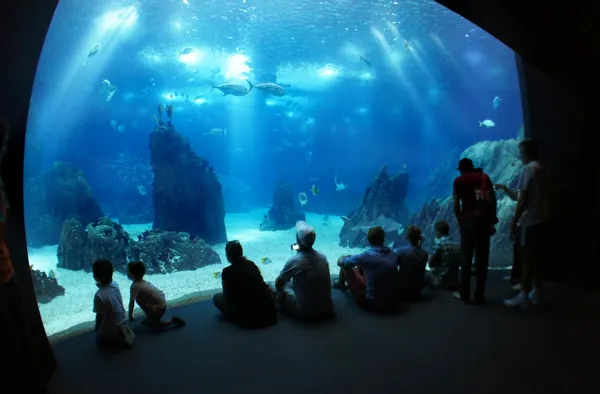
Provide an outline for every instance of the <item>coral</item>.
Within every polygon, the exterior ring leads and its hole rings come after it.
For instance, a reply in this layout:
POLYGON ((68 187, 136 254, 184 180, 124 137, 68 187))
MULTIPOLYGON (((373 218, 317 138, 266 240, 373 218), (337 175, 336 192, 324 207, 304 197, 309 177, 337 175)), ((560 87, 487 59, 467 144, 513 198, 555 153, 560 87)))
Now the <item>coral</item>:
POLYGON ((87 234, 84 249, 84 260, 83 269, 90 272, 92 263, 98 259, 104 258, 111 261, 115 270, 125 273, 127 272, 127 264, 130 260, 130 248, 133 242, 129 235, 120 224, 114 222, 107 218, 102 218, 96 222, 89 224, 86 229, 87 234))
POLYGON ((154 229, 171 229, 196 235, 210 243, 218 243, 227 241, 225 226, 225 209, 221 186, 213 169, 206 160, 200 157, 192 151, 188 139, 176 131, 171 124, 157 126, 150 135, 151 164, 154 172, 154 186, 153 190, 154 210, 154 229))
POLYGON ((131 254, 133 259, 143 261, 146 265, 148 273, 153 274, 159 273, 163 274, 186 270, 193 270, 211 264, 220 264, 220 257, 206 242, 185 232, 166 231, 154 230, 145 232, 139 241, 132 245, 131 254))
MULTIPOLYGON (((56 297, 61 296, 65 294, 65 289, 57 283, 57 279, 46 275, 46 273, 38 270, 32 269, 31 272, 34 288, 35 294, 38 302, 44 304, 49 302, 56 297)), ((54 271, 50 271, 51 273, 54 271)))
POLYGON ((58 267, 73 270, 78 270, 83 268, 84 264, 84 248, 86 240, 86 233, 81 223, 74 219, 67 219, 63 224, 57 251, 58 263, 58 267))
POLYGON ((273 196, 273 202, 271 207, 259 227, 261 231, 268 231, 285 230, 291 228, 300 220, 305 220, 305 214, 297 209, 295 201, 296 201, 292 184, 280 180, 276 186, 273 196))

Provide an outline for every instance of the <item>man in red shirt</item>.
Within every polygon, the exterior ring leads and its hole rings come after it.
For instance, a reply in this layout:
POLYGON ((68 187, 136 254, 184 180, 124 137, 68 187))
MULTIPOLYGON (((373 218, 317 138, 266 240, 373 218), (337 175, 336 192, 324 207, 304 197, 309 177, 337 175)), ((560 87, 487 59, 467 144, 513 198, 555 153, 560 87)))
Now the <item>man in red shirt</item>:
POLYGON ((488 270, 490 245, 490 238, 494 231, 494 224, 498 222, 496 214, 497 202, 493 185, 488 175, 484 173, 482 169, 474 167, 473 162, 466 157, 460 160, 457 168, 461 175, 454 180, 454 213, 459 225, 461 236, 461 248, 463 255, 459 293, 462 301, 470 303, 470 285, 472 261, 475 256, 476 286, 474 294, 474 302, 480 304, 485 302, 484 296, 488 270))

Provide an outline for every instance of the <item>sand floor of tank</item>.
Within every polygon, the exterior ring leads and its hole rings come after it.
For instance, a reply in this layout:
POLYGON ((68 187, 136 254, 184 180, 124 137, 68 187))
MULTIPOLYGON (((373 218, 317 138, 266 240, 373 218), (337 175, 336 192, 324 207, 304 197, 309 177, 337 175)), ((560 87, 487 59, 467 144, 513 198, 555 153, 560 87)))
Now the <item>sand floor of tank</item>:
MULTIPOLYGON (((48 273, 52 269, 55 273, 59 284, 65 288, 65 295, 55 298, 50 303, 38 305, 48 336, 60 333, 80 324, 93 321, 92 302, 94 294, 97 289, 91 273, 57 268, 57 245, 29 249, 29 259, 34 268, 48 273)), ((292 256, 290 245, 295 242, 295 229, 271 232, 263 232, 257 229, 268 209, 261 209, 243 213, 227 214, 225 218, 228 240, 238 239, 242 244, 246 256, 257 263, 266 281, 274 281, 287 259, 292 256), (270 258, 272 263, 264 265, 259 263, 262 257, 270 258)), ((210 265, 191 271, 184 271, 163 275, 147 275, 146 279, 164 291, 168 301, 184 300, 203 291, 218 290, 221 285, 220 279, 215 279, 213 274, 220 271, 228 264, 225 257, 225 243, 212 246, 221 257, 221 264, 210 265)), ((307 222, 316 229, 317 237, 315 248, 325 254, 328 258, 332 273, 337 273, 336 259, 341 255, 355 253, 361 250, 340 247, 338 243, 340 230, 343 224, 342 220, 337 216, 330 216, 330 224, 324 224, 322 215, 307 213, 307 222)), ((115 271, 114 280, 119 284, 126 307, 129 300, 128 291, 131 281, 124 275, 115 271)), ((134 239, 144 231, 151 227, 150 223, 133 225, 122 225, 134 239)))

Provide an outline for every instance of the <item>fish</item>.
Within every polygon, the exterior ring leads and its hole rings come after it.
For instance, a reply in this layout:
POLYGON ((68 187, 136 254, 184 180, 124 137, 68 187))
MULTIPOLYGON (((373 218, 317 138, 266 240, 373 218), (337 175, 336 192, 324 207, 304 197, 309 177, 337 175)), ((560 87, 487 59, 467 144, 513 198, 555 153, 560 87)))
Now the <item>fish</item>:
POLYGON ((99 52, 101 45, 98 43, 96 43, 90 50, 88 53, 87 57, 84 62, 83 65, 84 66, 86 65, 88 60, 99 52))
POLYGON ((117 121, 113 119, 113 120, 110 121, 110 124, 113 129, 116 130, 118 126, 117 121))
POLYGON ((336 186, 336 191, 341 191, 345 190, 348 186, 349 185, 343 183, 338 183, 337 173, 334 177, 334 182, 336 186))
POLYGON ((479 127, 480 127, 484 126, 488 128, 496 126, 495 125, 495 123, 491 120, 487 119, 483 121, 480 121, 479 123, 479 127))
POLYGON ((221 271, 216 271, 218 272, 214 272, 212 275, 214 279, 220 279, 222 274, 221 271))
POLYGON ((186 47, 181 50, 179 55, 186 55, 191 53, 195 50, 194 49, 190 47, 186 47))
POLYGON ((164 105, 163 104, 159 104, 158 107, 158 112, 160 117, 162 118, 163 109, 164 105))
POLYGON ((261 264, 267 265, 268 264, 272 263, 272 260, 271 259, 267 257, 264 257, 260 259, 261 264))
POLYGON ((239 84, 233 83, 226 83, 219 85, 212 85, 211 91, 215 89, 220 90, 223 94, 223 96, 231 95, 236 96, 244 96, 248 94, 252 90, 253 86, 247 81, 249 85, 249 88, 239 84))
POLYGON ((494 110, 497 110, 498 106, 499 108, 500 103, 502 100, 499 96, 495 96, 493 100, 493 106, 494 110))
POLYGON ((404 46, 407 51, 409 49, 409 45, 408 40, 405 40, 404 42, 404 46))
POLYGON ((251 87, 257 89, 266 93, 274 95, 280 97, 286 95, 286 92, 284 88, 277 84, 271 82, 254 85, 248 80, 246 80, 251 87))
POLYGON ((106 102, 108 102, 112 99, 114 95, 118 90, 116 86, 111 84, 110 81, 105 79, 101 83, 101 93, 102 95, 106 95, 106 102))
POLYGON ((345 216, 340 216, 344 223, 344 224, 349 226, 351 230, 361 231, 365 232, 374 227, 382 227, 385 233, 393 232, 397 232, 399 235, 403 233, 404 229, 402 224, 394 220, 383 215, 380 215, 378 218, 365 224, 361 225, 356 224, 352 220, 345 216))
POLYGON ((359 59, 368 66, 372 66, 372 65, 371 61, 362 55, 359 54, 359 59))
POLYGON ((302 206, 303 206, 308 202, 308 198, 305 192, 300 192, 298 196, 298 199, 301 205, 302 206))
POLYGON ((137 188, 138 191, 140 195, 146 195, 147 193, 147 191, 145 187, 141 185, 140 184, 137 188))
POLYGON ((318 195, 320 191, 316 186, 316 185, 313 184, 311 188, 311 191, 313 195, 318 195))
POLYGON ((214 128, 210 130, 204 135, 213 136, 225 136, 226 134, 226 129, 214 128))
POLYGON ((120 133, 124 133, 125 129, 125 126, 123 125, 119 125, 118 128, 117 128, 120 133))

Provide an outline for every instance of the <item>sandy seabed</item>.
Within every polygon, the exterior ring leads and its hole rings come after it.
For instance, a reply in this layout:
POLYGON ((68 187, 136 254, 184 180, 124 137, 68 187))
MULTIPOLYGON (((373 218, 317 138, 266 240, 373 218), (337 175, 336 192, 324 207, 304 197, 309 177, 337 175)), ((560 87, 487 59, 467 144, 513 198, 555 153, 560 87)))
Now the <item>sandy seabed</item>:
MULTIPOLYGON (((97 289, 92 274, 81 271, 73 271, 57 267, 57 245, 29 249, 29 259, 34 268, 46 272, 54 270, 58 281, 65 289, 65 295, 56 298, 46 304, 39 304, 41 315, 48 335, 56 334, 82 323, 93 321, 92 303, 94 294, 97 289)), ((237 239, 242 243, 246 256, 258 265, 266 281, 274 281, 284 264, 292 255, 290 245, 295 242, 295 229, 272 232, 263 232, 257 229, 268 209, 260 209, 245 213, 227 214, 225 220, 229 240, 237 239), (271 260, 271 264, 261 264, 260 259, 266 256, 271 260)), ((163 275, 147 275, 145 279, 164 291, 168 301, 184 298, 198 292, 217 289, 222 285, 220 279, 215 279, 213 274, 222 270, 228 264, 225 257, 225 244, 212 245, 221 257, 221 264, 210 265, 191 271, 184 271, 163 275)), ((360 249, 343 248, 339 246, 339 232, 343 224, 341 217, 331 215, 329 224, 324 223, 322 215, 306 213, 307 223, 315 227, 317 234, 315 248, 327 256, 332 273, 337 272, 337 259, 340 255, 357 253, 360 249)), ((123 274, 115 272, 114 279, 119 284, 125 305, 129 302, 129 288, 131 281, 123 274)), ((152 223, 131 225, 122 225, 132 238, 137 239, 137 235, 150 228, 152 223)))

